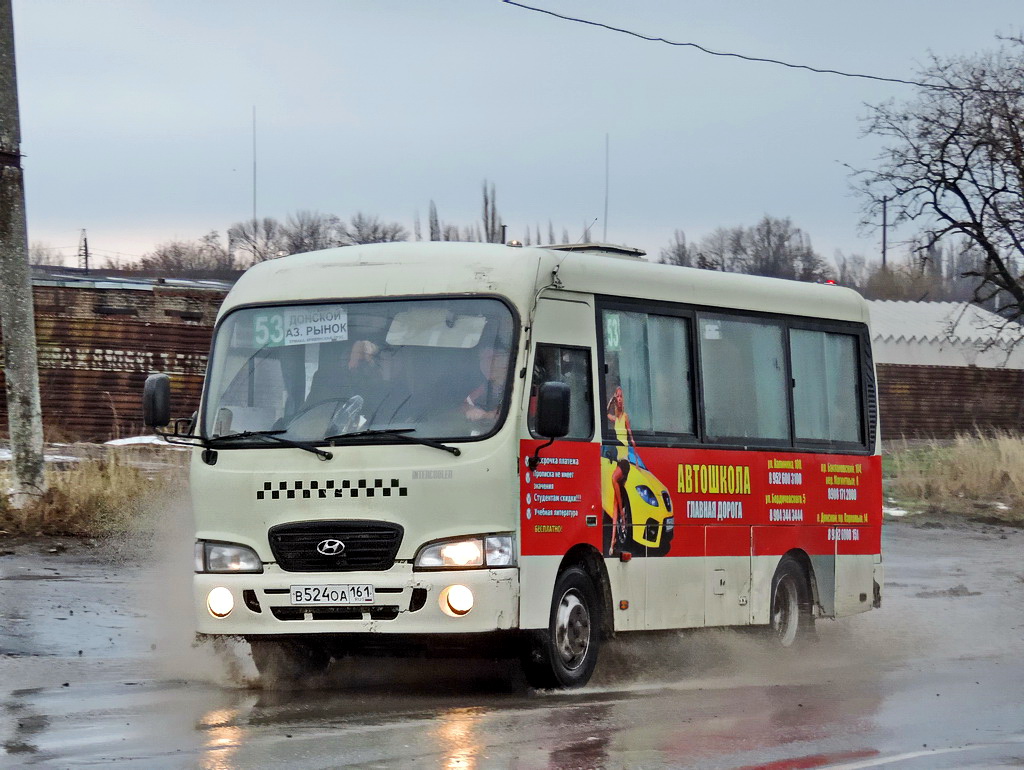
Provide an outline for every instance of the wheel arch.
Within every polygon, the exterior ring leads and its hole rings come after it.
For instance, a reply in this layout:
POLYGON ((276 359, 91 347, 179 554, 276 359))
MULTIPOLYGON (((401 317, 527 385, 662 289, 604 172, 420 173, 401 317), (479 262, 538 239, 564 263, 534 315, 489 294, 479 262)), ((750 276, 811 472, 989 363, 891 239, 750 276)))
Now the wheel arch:
POLYGON ((558 571, 559 575, 567 569, 574 566, 580 567, 591 578, 598 593, 600 605, 600 621, 601 639, 609 639, 614 633, 613 621, 612 598, 609 577, 601 554, 594 546, 587 544, 577 544, 566 553, 559 564, 558 571))
POLYGON ((808 582, 808 586, 810 593, 812 607, 820 607, 820 596, 817 583, 816 575, 811 558, 803 549, 797 548, 793 548, 788 551, 780 558, 779 562, 776 566, 775 574, 778 574, 779 565, 788 557, 797 563, 803 570, 808 582))

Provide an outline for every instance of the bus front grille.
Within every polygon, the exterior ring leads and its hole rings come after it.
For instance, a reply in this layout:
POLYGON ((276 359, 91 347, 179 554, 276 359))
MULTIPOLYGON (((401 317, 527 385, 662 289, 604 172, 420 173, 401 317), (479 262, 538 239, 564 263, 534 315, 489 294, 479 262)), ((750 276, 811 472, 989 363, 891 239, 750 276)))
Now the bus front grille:
POLYGON ((388 570, 392 567, 404 533, 402 526, 386 522, 354 521, 322 521, 290 523, 273 527, 269 532, 269 542, 274 557, 283 570, 291 572, 339 572, 388 570))
POLYGON ((399 606, 389 605, 380 606, 352 607, 272 607, 271 611, 275 618, 282 621, 323 620, 393 620, 398 617, 400 610, 399 606))

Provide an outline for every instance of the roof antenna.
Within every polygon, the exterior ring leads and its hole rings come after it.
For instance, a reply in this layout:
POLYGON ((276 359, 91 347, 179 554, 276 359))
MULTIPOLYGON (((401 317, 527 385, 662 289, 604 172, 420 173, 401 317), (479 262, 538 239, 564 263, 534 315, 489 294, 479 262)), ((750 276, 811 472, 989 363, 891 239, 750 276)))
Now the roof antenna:
POLYGON ((609 135, 606 131, 605 142, 605 188, 604 207, 603 232, 602 243, 608 243, 607 232, 608 213, 609 199, 609 135))
POLYGON ((588 237, 593 226, 598 221, 598 217, 595 217, 589 225, 586 224, 580 237, 576 242, 571 248, 577 246, 582 245, 588 237))

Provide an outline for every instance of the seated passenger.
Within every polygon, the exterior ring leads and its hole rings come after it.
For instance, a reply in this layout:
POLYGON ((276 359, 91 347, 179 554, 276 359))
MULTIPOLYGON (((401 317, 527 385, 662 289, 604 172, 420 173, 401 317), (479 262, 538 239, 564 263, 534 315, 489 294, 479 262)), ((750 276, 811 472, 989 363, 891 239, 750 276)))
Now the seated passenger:
POLYGON ((509 358, 507 349, 495 346, 483 346, 479 353, 479 367, 481 376, 467 395, 462 406, 462 412, 470 422, 480 424, 486 431, 497 418, 502 408, 509 358))

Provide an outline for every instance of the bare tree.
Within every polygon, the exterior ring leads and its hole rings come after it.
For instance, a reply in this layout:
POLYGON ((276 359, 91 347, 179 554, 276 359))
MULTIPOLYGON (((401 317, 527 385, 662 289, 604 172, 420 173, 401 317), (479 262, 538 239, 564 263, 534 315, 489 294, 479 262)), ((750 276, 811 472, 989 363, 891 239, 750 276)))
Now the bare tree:
POLYGON ((129 269, 153 272, 180 277, 217 276, 228 277, 240 269, 232 252, 223 244, 218 231, 212 231, 199 239, 193 241, 179 240, 171 241, 160 245, 129 267, 129 269))
POLYGON ((391 222, 381 222, 378 217, 364 214, 360 212, 353 216, 348 225, 341 225, 341 245, 352 245, 404 241, 408 240, 408 232, 402 224, 391 222))
POLYGON ((342 244, 342 224, 337 216, 306 210, 301 210, 288 216, 279 233, 278 242, 280 249, 290 254, 313 251, 335 247, 342 244))
POLYGON ((961 58, 933 58, 918 78, 936 87, 920 89, 916 97, 902 103, 889 102, 871 107, 865 131, 888 141, 874 170, 855 171, 860 189, 865 196, 867 217, 876 219, 885 200, 896 222, 916 223, 924 230, 923 247, 959 236, 970 240, 984 256, 980 267, 967 273, 980 279, 973 298, 982 302, 1004 291, 1011 305, 1002 312, 1014 319, 1024 314, 1024 150, 1024 40, 1020 36, 1002 39, 998 49, 961 58))
POLYGON ((694 265, 695 260, 695 256, 692 250, 687 243, 685 234, 682 230, 676 229, 674 233, 673 241, 665 248, 661 250, 659 257, 659 262, 672 265, 689 267, 694 265))
POLYGON ((740 261, 743 228, 730 228, 718 227, 698 243, 696 266, 705 269, 717 270, 727 272, 742 272, 740 261))
POLYGON ((430 241, 438 241, 442 240, 442 235, 440 222, 436 206, 432 199, 429 205, 429 212, 428 217, 430 237, 430 241))
POLYGON ((280 256, 284 250, 281 244, 281 224, 271 216, 258 219, 251 219, 233 224, 227 231, 229 248, 239 262, 247 266, 280 256))
POLYGON ((29 264, 41 266, 59 266, 64 264, 64 258, 59 249, 40 241, 33 241, 28 248, 28 254, 29 264))
POLYGON ((501 221, 496 209, 495 190, 493 182, 488 189, 487 179, 483 181, 483 234, 486 243, 499 243, 501 240, 501 221))
POLYGON ((756 225, 749 227, 718 228, 703 239, 696 248, 689 246, 682 230, 676 230, 673 241, 661 252, 660 261, 670 264, 685 266, 693 265, 699 268, 808 281, 819 281, 830 277, 829 266, 813 249, 809 238, 787 218, 775 218, 766 215, 756 225))
POLYGON ((840 285, 862 291, 868 277, 870 270, 867 260, 863 255, 856 254, 845 255, 840 252, 836 254, 837 281, 840 285))
POLYGON ((740 250, 743 272, 750 274, 808 281, 820 280, 826 277, 827 266, 824 260, 813 251, 809 237, 799 228, 794 226, 789 218, 778 219, 767 215, 754 226, 743 231, 740 241, 740 250))

